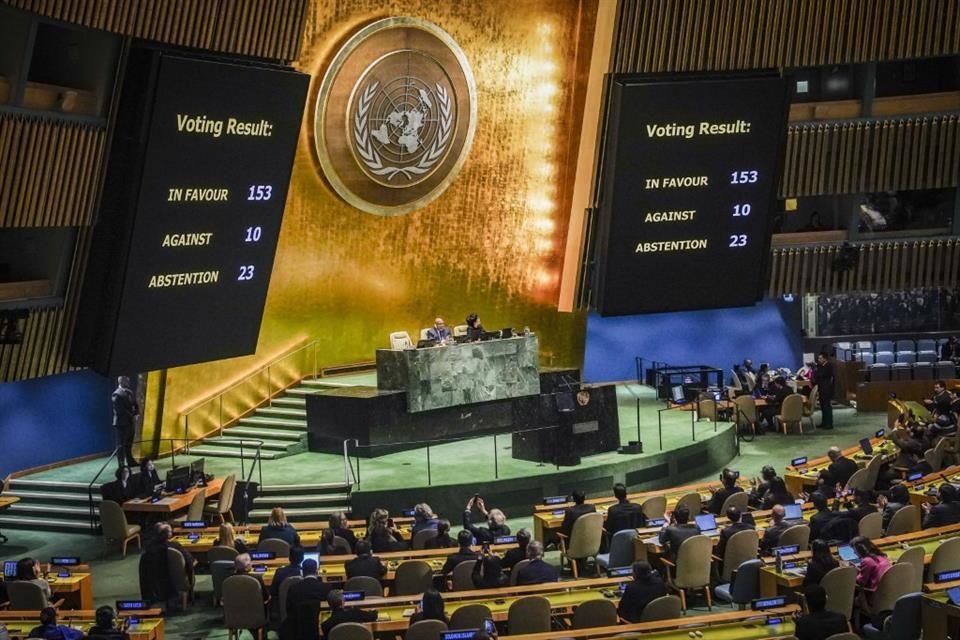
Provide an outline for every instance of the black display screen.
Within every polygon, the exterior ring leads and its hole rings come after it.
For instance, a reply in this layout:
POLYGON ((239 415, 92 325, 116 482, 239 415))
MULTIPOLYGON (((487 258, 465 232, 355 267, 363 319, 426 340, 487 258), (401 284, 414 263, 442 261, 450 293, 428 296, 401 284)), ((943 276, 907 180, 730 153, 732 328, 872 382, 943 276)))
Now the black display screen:
POLYGON ((597 222, 594 305, 604 316, 753 305, 761 297, 769 250, 769 223, 775 201, 786 132, 786 84, 777 75, 683 76, 664 79, 632 75, 613 75, 603 164, 602 199, 597 222))
MULTIPOLYGON (((125 114, 118 123, 118 141, 111 153, 102 222, 110 232, 98 234, 93 250, 113 255, 105 280, 111 283, 100 296, 101 317, 93 354, 87 354, 91 365, 104 372, 139 372, 248 354, 255 352, 310 78, 288 69, 221 62, 151 52, 133 57, 123 89, 130 92, 125 108, 140 112, 136 120, 125 114)), ((91 284, 88 276, 85 297, 91 284)))

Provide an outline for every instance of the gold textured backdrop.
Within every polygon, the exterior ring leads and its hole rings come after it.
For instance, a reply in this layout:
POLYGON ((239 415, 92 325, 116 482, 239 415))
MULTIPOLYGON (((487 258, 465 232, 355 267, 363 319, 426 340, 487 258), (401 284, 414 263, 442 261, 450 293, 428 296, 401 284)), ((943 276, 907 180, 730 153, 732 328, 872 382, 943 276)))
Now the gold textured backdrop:
MULTIPOLYGON (((305 340, 321 339, 318 361, 323 366, 373 360, 375 348, 386 348, 390 331, 407 329, 413 337, 439 313, 452 325, 462 323, 466 313, 477 311, 488 328, 528 326, 539 333, 543 365, 580 365, 583 350, 584 316, 557 312, 560 277, 596 10, 596 0, 479 0, 454 2, 358 0, 316 0, 308 10, 298 68, 313 76, 256 356, 172 369, 167 374, 161 419, 153 405, 147 413, 145 437, 162 422, 165 437, 181 436, 177 414, 305 340), (478 122, 474 144, 461 173, 439 200, 406 216, 382 217, 360 212, 339 199, 324 181, 313 151, 313 108, 325 64, 345 38, 369 20, 404 14, 428 20, 450 33, 466 53, 478 85, 478 122)), ((153 375, 150 390, 155 401, 158 376, 153 375)), ((191 436, 202 428, 191 424, 191 436)))

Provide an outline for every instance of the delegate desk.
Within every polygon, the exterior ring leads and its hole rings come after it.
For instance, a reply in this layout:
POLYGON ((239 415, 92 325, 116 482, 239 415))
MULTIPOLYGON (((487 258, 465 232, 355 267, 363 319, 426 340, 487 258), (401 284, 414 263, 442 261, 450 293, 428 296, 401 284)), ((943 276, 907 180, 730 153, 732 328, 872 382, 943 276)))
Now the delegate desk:
MULTIPOLYGON (((140 622, 130 625, 127 630, 132 640, 164 640, 164 625, 163 612, 159 609, 150 609, 141 611, 121 612, 117 615, 122 619, 128 617, 137 618, 140 622)), ((19 640, 27 638, 31 630, 38 626, 40 611, 0 611, 0 623, 6 625, 10 640, 19 640)), ((62 611, 58 612, 58 624, 80 630, 86 633, 95 623, 95 610, 62 611)))
POLYGON ((188 508, 197 492, 202 489, 206 488, 206 498, 219 495, 224 481, 220 479, 213 479, 204 487, 192 487, 188 490, 179 494, 164 494, 158 501, 154 502, 151 497, 132 499, 123 503, 123 510, 130 513, 169 515, 188 508))
POLYGON ((919 402, 915 401, 906 401, 899 399, 890 399, 887 404, 887 420, 888 428, 892 429, 900 415, 912 411, 915 416, 922 422, 927 423, 932 421, 932 417, 929 410, 919 402))
POLYGON ((921 601, 921 608, 922 626, 924 633, 923 637, 940 639, 945 638, 955 638, 960 637, 960 607, 950 602, 946 592, 941 590, 933 593, 924 594, 921 601))
POLYGON ((63 598, 64 602, 63 609, 69 609, 90 610, 94 609, 93 586, 93 577, 88 566, 82 565, 75 567, 69 567, 70 576, 59 576, 57 570, 46 573, 45 577, 54 595, 55 600, 63 598))
POLYGON ((409 413, 540 394, 538 340, 535 335, 416 349, 393 350, 381 349, 376 352, 378 386, 380 390, 402 391, 406 393, 407 409, 409 413))
MULTIPOLYGON (((445 612, 450 615, 460 607, 478 604, 488 606, 495 621, 506 622, 510 606, 520 598, 533 595, 545 597, 550 601, 552 615, 569 615, 576 606, 590 600, 609 599, 615 604, 619 601, 619 584, 632 579, 628 577, 584 579, 535 585, 507 586, 491 589, 457 591, 444 593, 445 612)), ((412 594, 344 603, 346 607, 376 608, 378 614, 377 622, 369 623, 374 633, 405 631, 409 626, 409 620, 423 594, 412 594)), ((321 621, 329 617, 329 611, 322 611, 321 621)))
MULTIPOLYGON (((816 487, 820 472, 826 469, 832 463, 827 455, 808 460, 805 464, 796 466, 789 466, 784 474, 784 478, 788 491, 795 496, 816 487)), ((898 452, 894 444, 883 438, 875 437, 870 439, 873 450, 873 455, 883 455, 886 462, 894 460, 898 452)), ((861 448, 858 444, 843 449, 842 454, 856 462, 859 468, 863 468, 872 456, 868 456, 863 453, 861 448)))
MULTIPOLYGON (((952 525, 944 527, 913 532, 906 534, 879 539, 874 542, 879 546, 893 563, 905 552, 902 545, 906 544, 911 548, 919 546, 924 549, 924 564, 929 565, 933 553, 944 540, 960 534, 960 525, 952 525)), ((771 558, 765 558, 765 566, 760 569, 760 587, 761 597, 772 597, 779 592, 787 594, 801 590, 804 577, 804 568, 811 555, 808 550, 795 555, 783 558, 786 563, 797 563, 798 567, 780 572, 776 572, 775 561, 771 558)))
POLYGON ((934 505, 938 503, 938 497, 939 487, 945 482, 945 478, 949 478, 950 482, 954 484, 960 483, 960 465, 955 465, 936 472, 929 474, 912 483, 910 487, 909 492, 911 503, 919 507, 924 503, 934 505))
POLYGON ((746 610, 698 615, 690 615, 665 620, 578 629, 565 629, 561 632, 553 631, 545 633, 523 634, 500 636, 501 640, 554 640, 560 636, 577 640, 592 640, 606 638, 628 638, 666 640, 689 640, 692 627, 700 631, 704 640, 758 640, 768 638, 779 638, 792 636, 794 632, 793 615, 801 610, 796 604, 760 611, 746 610))

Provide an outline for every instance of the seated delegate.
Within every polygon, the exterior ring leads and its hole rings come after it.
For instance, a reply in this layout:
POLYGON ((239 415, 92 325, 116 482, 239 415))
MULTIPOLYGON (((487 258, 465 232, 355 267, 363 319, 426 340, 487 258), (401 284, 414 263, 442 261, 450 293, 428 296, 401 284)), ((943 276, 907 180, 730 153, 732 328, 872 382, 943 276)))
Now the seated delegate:
POLYGON ((467 333, 467 341, 476 341, 481 339, 484 332, 484 328, 477 313, 471 313, 466 317, 467 333))
POLYGON ((619 603, 617 611, 618 615, 625 620, 632 623, 641 621, 643 611, 650 602, 659 597, 667 595, 667 587, 656 571, 653 571, 649 563, 645 561, 638 561, 633 564, 633 580, 627 584, 619 603))
POLYGON ((440 317, 436 317, 433 326, 427 329, 426 335, 426 339, 442 343, 452 338, 450 330, 446 326, 444 319, 440 317))

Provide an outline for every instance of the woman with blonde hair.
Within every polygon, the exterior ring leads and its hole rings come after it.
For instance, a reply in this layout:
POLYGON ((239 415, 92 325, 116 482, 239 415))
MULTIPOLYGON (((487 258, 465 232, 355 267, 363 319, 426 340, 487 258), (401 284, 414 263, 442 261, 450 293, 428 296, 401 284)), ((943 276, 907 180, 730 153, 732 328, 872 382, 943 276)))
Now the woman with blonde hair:
POLYGON ((407 549, 407 545, 402 536, 395 526, 386 509, 378 508, 372 512, 368 521, 368 530, 367 539, 371 546, 374 553, 403 550, 407 549))
POLYGON ((240 553, 248 553, 248 548, 242 537, 237 536, 232 524, 228 522, 224 522, 219 526, 218 537, 214 546, 227 546, 235 549, 240 553))
POLYGON ((300 539, 296 529, 288 522, 282 507, 277 506, 272 509, 267 525, 261 528, 258 544, 267 539, 280 539, 285 541, 292 547, 300 544, 300 539))

